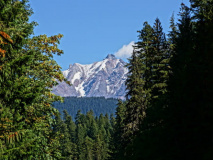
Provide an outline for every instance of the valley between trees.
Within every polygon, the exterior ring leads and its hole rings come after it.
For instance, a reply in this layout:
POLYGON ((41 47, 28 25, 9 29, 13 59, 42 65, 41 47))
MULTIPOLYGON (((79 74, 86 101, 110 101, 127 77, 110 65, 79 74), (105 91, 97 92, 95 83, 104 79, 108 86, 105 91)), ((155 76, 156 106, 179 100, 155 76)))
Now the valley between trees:
POLYGON ((57 109, 53 107, 53 103, 64 99, 51 93, 52 87, 57 85, 57 81, 66 81, 59 67, 52 55, 60 55, 64 52, 58 48, 62 34, 49 37, 45 35, 33 36, 33 32, 36 22, 29 22, 29 18, 33 13, 27 0, 0 0, 0 160, 30 160, 38 159, 53 160, 57 159, 96 160, 110 159, 115 160, 157 160, 190 159, 213 160, 213 154, 213 83, 213 53, 213 0, 190 0, 191 5, 189 8, 182 3, 177 23, 173 15, 170 19, 170 33, 165 33, 158 17, 152 26, 147 22, 143 23, 142 29, 138 33, 138 41, 134 46, 134 50, 127 65, 129 72, 126 83, 127 89, 126 101, 118 100, 115 117, 101 114, 95 117, 93 111, 82 114, 78 112, 74 122, 66 110, 64 111, 62 120, 57 109))

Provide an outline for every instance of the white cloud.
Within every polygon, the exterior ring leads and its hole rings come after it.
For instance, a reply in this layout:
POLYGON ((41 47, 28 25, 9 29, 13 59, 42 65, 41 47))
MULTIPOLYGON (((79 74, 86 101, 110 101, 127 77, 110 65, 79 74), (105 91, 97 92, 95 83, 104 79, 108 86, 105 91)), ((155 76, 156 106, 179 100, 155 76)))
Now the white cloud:
POLYGON ((116 57, 121 58, 129 58, 131 55, 133 51, 133 49, 134 41, 131 42, 127 45, 123 45, 123 47, 116 52, 115 55, 116 57))

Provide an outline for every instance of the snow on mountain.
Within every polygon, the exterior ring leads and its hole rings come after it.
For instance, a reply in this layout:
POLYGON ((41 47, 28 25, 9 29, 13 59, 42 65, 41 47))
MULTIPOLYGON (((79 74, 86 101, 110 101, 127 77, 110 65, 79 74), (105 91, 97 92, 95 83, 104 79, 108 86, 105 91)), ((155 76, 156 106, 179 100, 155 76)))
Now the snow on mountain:
POLYGON ((60 83, 54 88, 53 89, 53 93, 65 97, 70 96, 85 97, 83 96, 90 97, 104 97, 109 98, 111 97, 124 99, 125 95, 125 79, 126 81, 128 71, 123 60, 119 59, 117 59, 114 55, 110 54, 102 61, 96 62, 91 64, 83 65, 78 63, 74 63, 74 64, 69 66, 68 70, 63 71, 63 75, 65 76, 67 80, 71 82, 72 86, 67 85, 65 82, 60 83))

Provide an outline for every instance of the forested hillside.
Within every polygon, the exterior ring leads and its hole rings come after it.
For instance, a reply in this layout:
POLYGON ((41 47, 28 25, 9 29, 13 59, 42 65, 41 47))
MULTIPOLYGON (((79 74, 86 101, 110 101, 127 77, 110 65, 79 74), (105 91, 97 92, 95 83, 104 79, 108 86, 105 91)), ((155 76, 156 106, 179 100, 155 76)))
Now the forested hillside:
POLYGON ((54 101, 57 106, 62 98, 53 94, 52 89, 59 82, 66 81, 59 66, 53 58, 53 54, 60 55, 64 52, 57 47, 62 37, 61 34, 49 37, 45 35, 33 36, 33 32, 36 22, 29 22, 29 18, 33 13, 27 0, 0 0, 0 159, 5 160, 86 160, 177 160, 189 160, 193 159, 206 160, 213 160, 213 154, 213 71, 213 0, 190 0, 191 7, 181 4, 177 22, 174 14, 170 19, 170 33, 164 33, 159 17, 152 25, 144 21, 142 28, 138 32, 138 40, 134 46, 134 50, 127 65, 129 71, 126 83, 127 90, 126 101, 118 101, 115 117, 102 114, 95 117, 93 111, 86 112, 92 107, 98 115, 98 105, 113 107, 108 105, 108 101, 115 105, 115 99, 94 98, 88 99, 71 98, 65 99, 64 108, 72 111, 80 101, 84 102, 81 110, 88 113, 82 114, 79 110, 74 121, 67 111, 63 111, 62 119, 57 109, 53 107, 54 101), (96 105, 92 106, 93 100, 96 105))
POLYGON ((96 159, 98 160, 111 158, 112 151, 114 150, 113 146, 113 140, 112 142, 114 132, 115 118, 111 116, 110 119, 108 114, 105 115, 101 114, 97 117, 94 117, 93 112, 94 111, 90 111, 85 114, 78 112, 74 122, 72 121, 72 117, 65 110, 63 113, 63 119, 60 118, 60 116, 56 117, 56 123, 53 129, 55 133, 59 134, 64 136, 60 138, 60 144, 58 148, 61 153, 61 159, 72 160, 72 159, 91 160, 96 159))
MULTIPOLYGON (((110 98, 106 99, 103 97, 65 97, 64 100, 64 102, 54 102, 54 107, 59 110, 60 114, 61 112, 62 114, 65 109, 68 113, 68 114, 72 116, 73 120, 74 120, 78 111, 80 110, 82 114, 86 114, 87 112, 91 110, 94 112, 94 116, 98 116, 102 113, 104 115, 106 114, 111 115, 111 114, 115 115, 115 113, 118 101, 117 99, 110 98)), ((63 118, 63 113, 62 116, 63 118)))

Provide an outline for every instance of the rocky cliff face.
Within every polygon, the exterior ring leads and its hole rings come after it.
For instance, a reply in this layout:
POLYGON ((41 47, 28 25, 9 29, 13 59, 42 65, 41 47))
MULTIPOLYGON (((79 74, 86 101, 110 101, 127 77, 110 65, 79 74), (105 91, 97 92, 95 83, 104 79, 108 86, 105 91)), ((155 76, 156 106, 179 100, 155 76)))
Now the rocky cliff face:
POLYGON ((90 97, 102 97, 111 98, 109 97, 124 99, 125 95, 125 81, 127 77, 127 73, 128 71, 123 60, 119 59, 117 59, 114 55, 110 54, 102 61, 96 62, 91 64, 85 65, 80 64, 76 63, 72 65, 70 65, 68 70, 63 71, 64 76, 68 79, 67 80, 71 82, 72 86, 69 86, 64 82, 61 83, 53 89, 53 93, 65 97, 70 96, 85 97, 83 96, 90 97))

